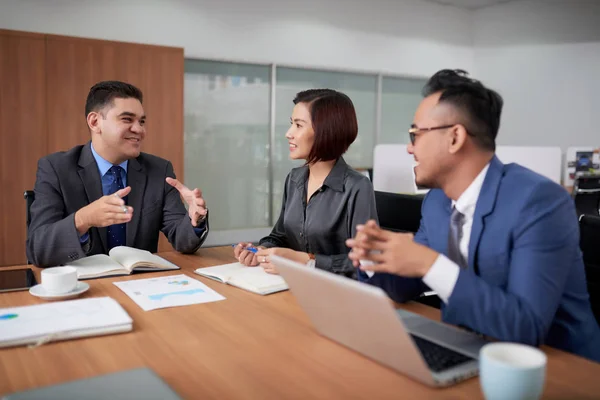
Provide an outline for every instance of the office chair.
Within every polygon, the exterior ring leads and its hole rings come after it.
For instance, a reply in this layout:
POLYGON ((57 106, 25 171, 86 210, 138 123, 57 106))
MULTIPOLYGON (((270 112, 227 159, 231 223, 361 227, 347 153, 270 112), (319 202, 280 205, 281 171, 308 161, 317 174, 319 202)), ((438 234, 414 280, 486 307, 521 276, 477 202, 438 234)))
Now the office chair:
POLYGON ((585 215, 600 216, 600 192, 596 192, 594 193, 576 193, 574 197, 575 206, 577 211, 578 215, 585 215))
POLYGON ((587 283, 591 306, 595 317, 600 325, 600 217, 589 215, 581 215, 579 219, 580 233, 580 246, 583 254, 587 283))
POLYGON ((375 191, 375 198, 378 217, 380 226, 385 229, 391 230, 397 232, 406 232, 417 233, 420 224, 421 214, 421 207, 424 196, 420 195, 399 194, 379 191, 375 191))
MULTIPOLYGON (((388 192, 375 191, 375 198, 379 222, 382 228, 398 232, 416 233, 419 229, 421 217, 421 208, 424 195, 414 195, 390 193, 388 192)), ((415 300, 419 302, 439 309, 441 305, 441 300, 436 294, 425 294, 415 300)))
MULTIPOLYGON (((26 202, 26 222, 27 234, 31 221, 31 214, 30 209, 33 202, 35 198, 35 194, 34 191, 28 190, 24 192, 24 198, 26 202)), ((27 264, 31 264, 30 260, 28 258, 27 260, 27 264)))
POLYGON ((24 192, 24 198, 26 202, 26 226, 28 230, 31 220, 31 214, 30 209, 33 202, 35 198, 35 194, 34 191, 28 190, 24 192))
POLYGON ((585 174, 579 174, 576 178, 574 183, 573 194, 575 205, 578 215, 582 215, 582 214, 600 216, 600 175, 589 173, 585 174))

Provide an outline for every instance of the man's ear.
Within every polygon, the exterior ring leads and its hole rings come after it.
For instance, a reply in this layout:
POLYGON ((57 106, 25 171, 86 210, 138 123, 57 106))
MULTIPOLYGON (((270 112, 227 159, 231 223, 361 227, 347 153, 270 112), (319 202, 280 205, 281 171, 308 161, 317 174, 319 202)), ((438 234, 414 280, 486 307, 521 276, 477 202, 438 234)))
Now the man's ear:
POLYGON ((468 134, 465 127, 461 124, 457 124, 450 129, 451 141, 450 149, 450 153, 454 154, 458 152, 462 148, 463 148, 467 139, 468 134))
POLYGON ((100 127, 99 125, 100 123, 99 119, 103 117, 97 112, 90 112, 87 116, 86 121, 87 119, 87 123, 89 130, 93 133, 101 133, 100 127))

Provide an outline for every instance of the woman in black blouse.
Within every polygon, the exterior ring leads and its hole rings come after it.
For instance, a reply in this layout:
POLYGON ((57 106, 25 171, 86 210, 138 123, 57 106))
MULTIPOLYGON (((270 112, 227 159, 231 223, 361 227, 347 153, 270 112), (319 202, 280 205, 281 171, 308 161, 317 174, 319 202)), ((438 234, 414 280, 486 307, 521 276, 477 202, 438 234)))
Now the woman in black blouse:
POLYGON ((357 137, 358 127, 354 106, 349 97, 342 93, 328 89, 313 89, 297 93, 290 122, 291 126, 286 134, 289 144, 290 158, 306 160, 305 166, 293 169, 286 178, 281 213, 271 233, 259 241, 259 252, 253 253, 246 249, 252 243, 241 243, 234 247, 234 254, 242 264, 250 266, 261 265, 267 272, 277 273, 275 266, 269 262, 269 257, 274 254, 317 268, 352 277, 356 277, 356 271, 348 257, 349 248, 345 245, 346 239, 356 236, 356 224, 362 224, 371 219, 377 220, 375 201, 372 185, 368 178, 348 166, 342 156, 357 137))

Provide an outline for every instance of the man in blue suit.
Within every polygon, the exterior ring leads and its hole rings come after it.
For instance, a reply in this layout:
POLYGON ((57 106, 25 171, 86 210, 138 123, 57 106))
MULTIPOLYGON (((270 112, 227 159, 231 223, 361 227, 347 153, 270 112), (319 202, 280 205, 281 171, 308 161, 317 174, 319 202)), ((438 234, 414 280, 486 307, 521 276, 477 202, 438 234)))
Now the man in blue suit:
POLYGON ((434 290, 442 298, 442 320, 505 341, 512 341, 535 345, 547 344, 600 362, 600 330, 591 310, 579 242, 579 230, 574 204, 566 191, 550 180, 516 164, 503 164, 494 154, 503 101, 498 93, 467 77, 464 71, 442 70, 435 74, 423 89, 425 97, 419 106, 409 133, 411 141, 407 151, 414 156, 416 183, 432 189, 423 201, 421 226, 415 236, 381 230, 373 220, 357 228, 357 236, 346 243, 353 249, 349 256, 361 270, 361 279, 384 289, 392 299, 402 302, 415 298, 425 291, 434 290), (366 259, 373 263, 359 263, 366 259))

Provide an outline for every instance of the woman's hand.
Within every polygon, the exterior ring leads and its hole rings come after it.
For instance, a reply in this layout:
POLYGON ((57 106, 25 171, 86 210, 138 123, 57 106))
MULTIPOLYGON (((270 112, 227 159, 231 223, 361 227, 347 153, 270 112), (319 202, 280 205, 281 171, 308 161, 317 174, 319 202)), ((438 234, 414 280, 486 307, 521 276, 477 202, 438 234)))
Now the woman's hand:
POLYGON ((262 268, 267 272, 273 274, 278 274, 278 272, 275 265, 270 262, 270 256, 275 255, 286 258, 293 261, 303 264, 306 264, 310 258, 308 254, 303 252, 296 251, 286 248, 276 247, 274 248, 260 249, 255 255, 262 268))
MULTIPOLYGON (((254 247, 252 243, 248 242, 242 242, 235 246, 233 250, 234 250, 234 255, 238 261, 242 264, 246 266, 258 266, 259 264, 258 260, 255 253, 247 249, 251 247, 254 247)), ((264 247, 260 246, 256 249, 264 249, 264 247)))

